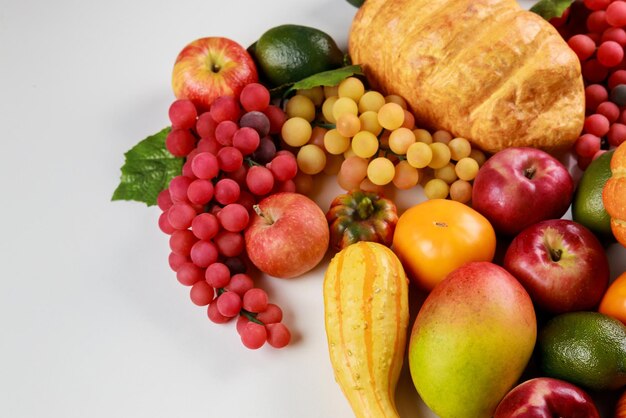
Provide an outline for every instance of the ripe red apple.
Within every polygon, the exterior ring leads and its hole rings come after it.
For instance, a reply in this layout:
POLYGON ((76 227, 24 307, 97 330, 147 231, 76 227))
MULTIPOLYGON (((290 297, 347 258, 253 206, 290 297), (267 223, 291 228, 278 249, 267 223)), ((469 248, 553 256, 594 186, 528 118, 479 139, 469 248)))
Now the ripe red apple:
POLYGON ((474 181, 472 197, 472 206, 489 220, 498 234, 514 235, 526 227, 542 220, 559 218, 567 211, 573 195, 574 187, 573 179, 563 164, 549 154, 541 150, 527 147, 506 148, 490 157, 480 169, 474 181))
POLYGON ((535 304, 549 312, 558 313, 592 309, 598 304, 608 286, 609 274, 609 262, 603 247, 594 234, 583 226, 573 221, 564 219, 543 221, 526 228, 513 239, 506 252, 503 264, 505 268, 519 280, 528 292, 535 304))
POLYGON ((222 37, 204 37, 196 40, 185 46, 176 59, 173 70, 172 79, 172 85, 175 96, 179 99, 185 98, 191 100, 199 110, 204 111, 208 110, 212 102, 219 96, 230 95, 237 97, 245 85, 258 81, 258 74, 254 61, 245 48, 230 39, 222 37))
POLYGON ((285 192, 271 195, 265 198, 255 206, 255 211, 245 232, 246 251, 253 264, 262 271, 272 276, 282 278, 291 278, 299 276, 314 268, 323 258, 329 245, 329 227, 324 213, 318 205, 306 196, 297 193, 285 192))
POLYGON ((523 382, 510 391, 502 400, 495 411, 494 418, 510 418, 535 417, 539 418, 548 417, 575 418, 601 418, 593 401, 588 394, 576 386, 561 380, 550 378, 540 377, 523 382))

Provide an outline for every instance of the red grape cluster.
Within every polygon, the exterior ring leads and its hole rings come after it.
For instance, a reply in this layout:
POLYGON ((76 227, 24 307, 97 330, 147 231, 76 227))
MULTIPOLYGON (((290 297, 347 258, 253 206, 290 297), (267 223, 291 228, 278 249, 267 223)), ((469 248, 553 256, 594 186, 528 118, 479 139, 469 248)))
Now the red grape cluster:
POLYGON ((585 84, 586 116, 582 133, 574 145, 580 168, 585 169, 593 159, 611 147, 616 147, 626 140, 626 63, 624 51, 626 44, 626 2, 609 0, 576 0, 560 18, 555 18, 550 21, 557 29, 578 57, 581 63, 582 74, 585 84))
POLYGON ((171 154, 185 159, 181 175, 174 177, 167 188, 158 195, 157 203, 163 212, 159 218, 159 228, 171 237, 169 263, 181 284, 191 287, 190 296, 193 303, 200 306, 208 306, 208 318, 215 323, 225 323, 238 316, 237 329, 245 346, 252 349, 260 348, 267 342, 278 349, 290 343, 290 332, 282 322, 282 311, 277 305, 268 302, 268 293, 254 285, 253 278, 248 274, 243 231, 248 225, 254 204, 266 195, 281 191, 295 191, 294 178, 297 172, 296 157, 288 151, 277 151, 272 135, 279 133, 286 116, 280 108, 270 104, 270 94, 262 84, 252 83, 243 89, 238 99, 232 96, 221 96, 214 101, 209 110, 200 114, 190 100, 175 100, 170 107, 169 113, 172 129, 166 139, 166 147, 171 154))

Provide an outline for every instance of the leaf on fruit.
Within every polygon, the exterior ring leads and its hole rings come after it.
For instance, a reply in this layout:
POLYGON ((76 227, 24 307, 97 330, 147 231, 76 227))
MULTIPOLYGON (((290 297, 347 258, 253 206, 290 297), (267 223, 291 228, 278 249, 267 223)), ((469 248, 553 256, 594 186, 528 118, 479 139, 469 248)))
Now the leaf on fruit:
POLYGON ((170 180, 181 173, 183 160, 170 154, 165 145, 165 140, 171 128, 167 127, 159 132, 142 140, 127 152, 125 154, 125 162, 121 169, 121 182, 113 193, 112 200, 131 200, 145 203, 149 206, 156 205, 157 195, 168 186, 170 180))
POLYGON ((529 10, 541 16, 546 20, 549 20, 556 17, 561 17, 563 13, 573 2, 573 0, 540 0, 533 5, 529 10))
POLYGON ((360 65, 349 65, 343 67, 318 73, 308 77, 295 83, 285 92, 285 96, 296 90, 303 89, 308 89, 319 86, 335 86, 345 79, 354 75, 363 75, 363 73, 360 65))

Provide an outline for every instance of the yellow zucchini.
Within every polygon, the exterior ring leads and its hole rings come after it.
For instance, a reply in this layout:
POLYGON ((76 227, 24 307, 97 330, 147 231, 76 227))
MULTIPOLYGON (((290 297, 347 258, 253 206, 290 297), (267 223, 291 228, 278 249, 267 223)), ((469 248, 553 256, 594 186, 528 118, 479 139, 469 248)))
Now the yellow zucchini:
POLYGON ((325 274, 324 285, 325 324, 330 357, 336 380, 350 404, 357 418, 398 418, 395 402, 395 390, 403 362, 409 316, 408 307, 408 281, 400 261, 390 249, 380 244, 371 242, 358 242, 345 248, 333 258, 325 274))

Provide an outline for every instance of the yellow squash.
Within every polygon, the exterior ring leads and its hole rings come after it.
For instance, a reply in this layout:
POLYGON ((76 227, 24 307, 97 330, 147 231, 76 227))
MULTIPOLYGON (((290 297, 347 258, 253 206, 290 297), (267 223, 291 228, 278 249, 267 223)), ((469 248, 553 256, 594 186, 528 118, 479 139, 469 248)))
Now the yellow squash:
POLYGON ((408 309, 408 281, 400 261, 390 249, 380 244, 371 242, 358 242, 345 248, 333 258, 325 274, 324 286, 325 323, 330 357, 336 379, 353 410, 357 418, 398 418, 394 397, 396 386, 402 366, 406 343, 409 314, 408 309))

